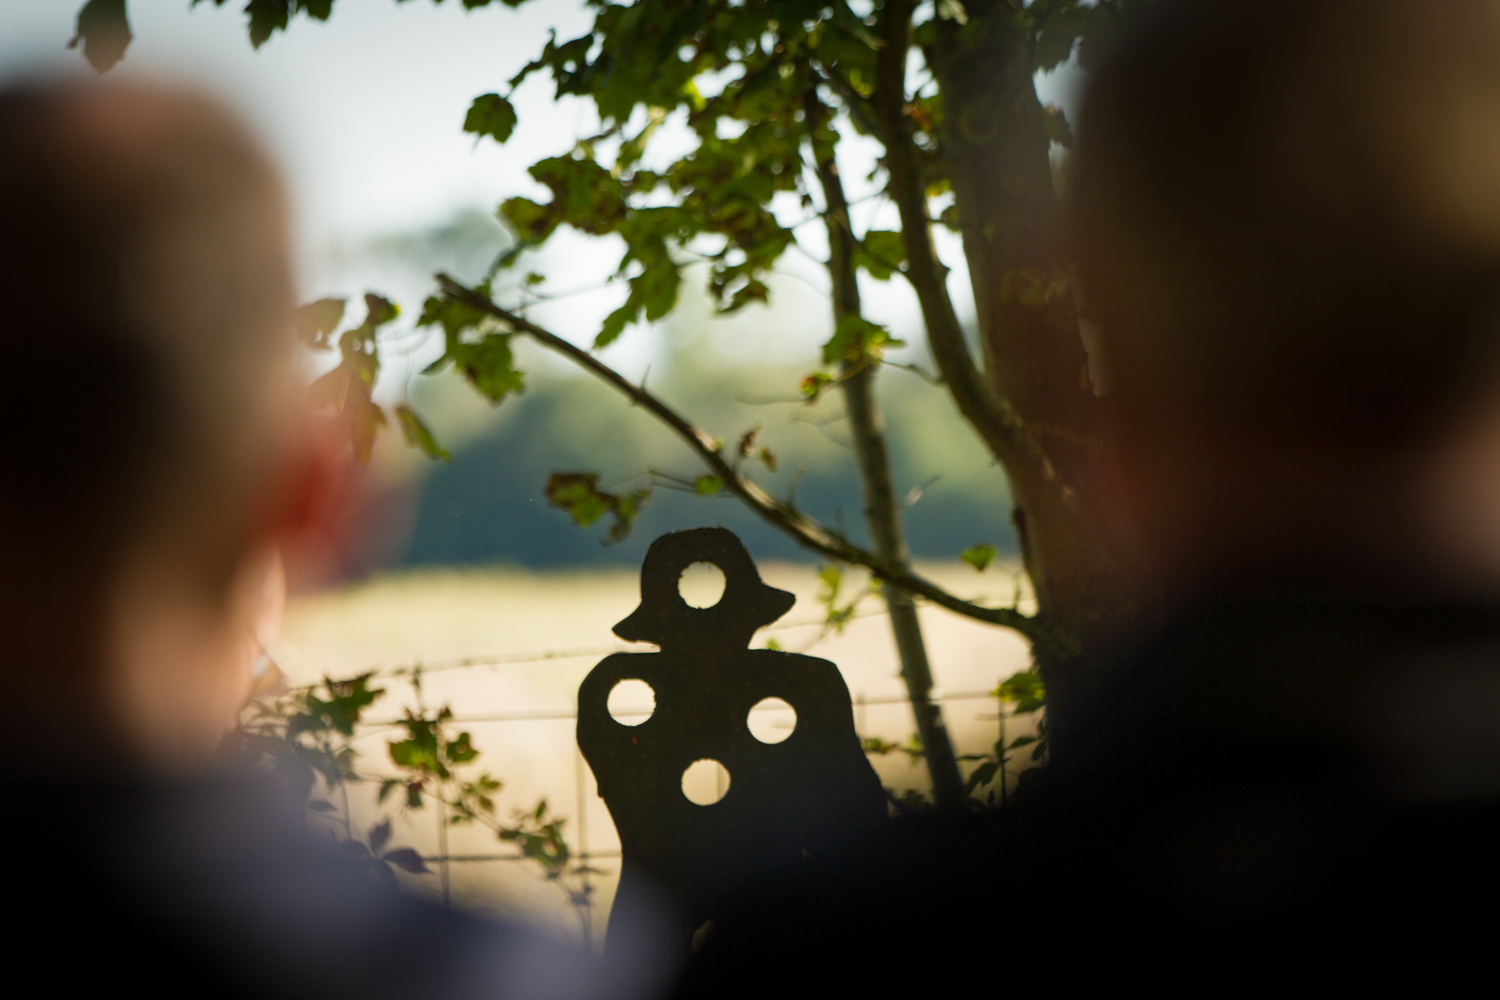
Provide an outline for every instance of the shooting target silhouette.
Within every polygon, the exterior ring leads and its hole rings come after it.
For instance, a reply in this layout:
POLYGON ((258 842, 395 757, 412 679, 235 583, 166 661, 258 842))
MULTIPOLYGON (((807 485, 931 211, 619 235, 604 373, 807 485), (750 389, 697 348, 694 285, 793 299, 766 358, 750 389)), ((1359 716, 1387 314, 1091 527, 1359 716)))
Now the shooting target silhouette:
POLYGON ((724 528, 704 528, 664 535, 652 544, 642 566, 640 607, 613 629, 622 639, 658 643, 660 653, 614 654, 599 663, 580 686, 577 739, 618 830, 622 847, 621 881, 611 921, 611 932, 646 892, 667 895, 677 909, 684 935, 711 917, 726 894, 762 875, 785 870, 887 820, 886 797, 856 735, 849 691, 833 662, 780 651, 746 648, 756 630, 777 620, 793 606, 794 595, 765 585, 739 538, 724 528), (684 569, 698 561, 718 566, 725 578, 723 595, 713 607, 693 608, 684 601, 677 586, 684 569), (794 729, 778 742, 765 742, 750 731, 750 711, 765 699, 781 699, 796 713, 794 729), (648 685, 655 700, 650 715, 611 717, 608 697, 618 684, 634 681, 648 685), (702 761, 722 765, 716 788, 696 778, 692 768, 711 774, 702 761))

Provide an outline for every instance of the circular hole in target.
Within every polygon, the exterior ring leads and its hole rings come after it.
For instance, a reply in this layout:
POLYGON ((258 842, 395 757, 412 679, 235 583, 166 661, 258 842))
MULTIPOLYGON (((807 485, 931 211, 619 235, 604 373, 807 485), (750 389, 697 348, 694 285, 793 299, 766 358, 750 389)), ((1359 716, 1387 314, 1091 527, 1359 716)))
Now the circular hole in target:
POLYGON ((683 773, 681 783, 684 796, 692 803, 702 806, 710 806, 720 801, 729 790, 731 778, 728 771, 719 761, 711 759, 700 759, 691 764, 683 773))
POLYGON ((714 607, 722 598, 726 585, 725 575, 721 568, 711 563, 700 561, 691 564, 684 569, 679 580, 679 593, 686 604, 693 608, 704 609, 714 607))
POLYGON ((759 741, 766 744, 776 744, 785 740, 794 732, 797 722, 797 716, 794 708, 784 700, 776 697, 768 697, 756 703, 750 710, 747 717, 747 726, 752 736, 759 741))
POLYGON ((610 691, 607 700, 607 709, 610 716, 617 722, 626 726, 637 726, 647 721, 654 713, 656 705, 654 691, 648 683, 639 679, 624 679, 617 682, 610 691))

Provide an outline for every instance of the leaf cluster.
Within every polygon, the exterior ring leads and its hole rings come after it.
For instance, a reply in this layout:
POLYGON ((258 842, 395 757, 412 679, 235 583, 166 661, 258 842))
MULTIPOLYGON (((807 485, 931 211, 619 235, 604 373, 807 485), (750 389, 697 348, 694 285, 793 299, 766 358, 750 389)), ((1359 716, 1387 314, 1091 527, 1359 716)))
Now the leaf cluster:
MULTIPOLYGON (((290 20, 298 14, 320 21, 327 21, 332 12, 333 0, 248 0, 244 9, 249 39, 253 47, 257 49, 267 42, 274 33, 287 30, 290 20)), ((214 7, 222 7, 228 0, 212 0, 214 7)), ((191 6, 196 6, 205 0, 192 0, 191 6)))
MULTIPOLYGON (((515 334, 501 328, 489 317, 463 302, 434 294, 426 300, 417 324, 419 328, 439 328, 444 336, 444 353, 424 370, 424 375, 435 375, 452 366, 483 396, 494 406, 511 394, 524 392, 525 375, 516 369, 512 343, 515 334)), ((488 297, 491 292, 486 282, 475 290, 488 297)))
MULTIPOLYGON (((372 685, 374 673, 366 673, 340 682, 325 678, 321 684, 293 692, 275 703, 253 703, 238 733, 241 751, 249 754, 264 767, 279 775, 301 799, 310 815, 332 818, 341 810, 331 800, 334 793, 343 791, 347 783, 364 780, 357 767, 359 755, 353 745, 355 732, 364 720, 364 712, 383 697, 385 690, 372 685), (323 792, 318 794, 319 778, 323 792)), ((390 846, 391 824, 388 819, 372 826, 363 842, 354 835, 345 795, 343 811, 344 846, 355 858, 368 863, 372 877, 393 884, 393 867, 416 874, 429 871, 419 853, 410 847, 390 846)))
POLYGON ((351 782, 381 781, 376 804, 385 804, 398 789, 400 809, 422 810, 430 799, 441 809, 445 825, 479 824, 490 828, 499 840, 516 844, 524 856, 539 865, 546 879, 560 884, 586 924, 592 896, 587 876, 598 872, 577 861, 565 839, 563 819, 551 815, 545 799, 529 810, 517 810, 509 822, 499 821, 496 797, 504 784, 488 772, 472 773, 481 755, 469 732, 456 730, 450 706, 429 711, 422 697, 421 672, 419 668, 408 675, 417 695, 417 705, 403 710, 401 738, 387 741, 387 757, 396 775, 377 779, 361 771, 354 741, 369 708, 385 695, 371 671, 339 682, 325 678, 320 684, 294 691, 273 702, 253 702, 237 733, 240 750, 284 778, 302 798, 310 815, 335 819, 342 810, 343 844, 356 858, 369 862, 373 876, 391 882, 393 868, 415 874, 429 873, 427 862, 415 849, 391 845, 392 821, 388 816, 371 826, 362 842, 354 833, 346 793, 341 810, 331 799, 351 782))
MULTIPOLYGON (((589 527, 607 514, 613 521, 605 544, 614 544, 624 540, 629 534, 652 492, 650 486, 628 492, 612 493, 599 489, 599 474, 590 472, 557 472, 549 476, 544 488, 544 494, 550 506, 565 510, 579 527, 589 527)), ((723 482, 711 477, 700 477, 696 484, 696 493, 716 494, 723 486, 723 482)))
MULTIPOLYGON (((377 433, 388 423, 385 412, 371 397, 381 367, 377 339, 380 328, 392 322, 399 314, 399 307, 381 296, 368 292, 364 297, 367 315, 361 324, 346 330, 334 340, 333 334, 344 317, 345 303, 339 299, 323 299, 303 306, 295 313, 295 326, 302 343, 311 350, 328 350, 338 347, 339 363, 313 383, 310 390, 312 402, 331 416, 350 444, 356 458, 362 465, 369 462, 377 433)), ((410 418, 402 418, 404 428, 409 421, 421 422, 412 413, 410 418)))
MULTIPOLYGON (((809 117, 804 106, 833 70, 869 89, 878 41, 846 7, 802 0, 644 0, 627 6, 601 4, 590 32, 572 40, 550 39, 539 56, 508 81, 511 92, 534 74, 550 73, 557 95, 591 99, 603 124, 602 133, 580 141, 570 153, 537 161, 529 173, 552 194, 546 204, 519 197, 504 202, 500 213, 520 238, 508 259, 545 241, 560 225, 593 235, 619 235, 627 246, 615 273, 629 284, 628 300, 605 320, 594 347, 609 345, 631 323, 662 318, 675 306, 685 264, 700 260, 708 265, 707 289, 720 312, 732 312, 770 297, 764 277, 796 238, 770 210, 777 195, 792 195, 809 208, 813 203, 806 179, 804 148, 818 156, 835 146, 840 136, 825 116, 809 117), (694 136, 692 149, 659 170, 644 166, 648 146, 664 120, 679 113, 694 136)), ((464 125, 468 132, 505 141, 514 129, 515 113, 507 98, 494 92, 475 99, 464 125)), ((874 275, 886 277, 900 266, 899 235, 878 233, 862 260, 874 275)))
POLYGON ((422 809, 428 797, 440 803, 446 826, 477 825, 488 827, 501 841, 515 844, 524 856, 538 865, 547 879, 561 886, 587 926, 593 891, 587 877, 597 871, 576 861, 563 833, 565 820, 551 814, 545 798, 529 810, 514 810, 509 823, 498 819, 495 797, 504 784, 488 772, 471 775, 466 772, 480 757, 469 732, 452 729, 453 713, 448 705, 430 712, 421 700, 421 679, 419 671, 412 676, 418 695, 418 707, 406 710, 401 724, 406 738, 387 743, 390 762, 402 776, 383 780, 377 800, 384 801, 396 788, 404 789, 403 804, 408 809, 422 809))
POLYGON ((817 599, 824 609, 824 634, 830 631, 839 634, 856 615, 860 603, 879 589, 879 580, 872 577, 866 588, 840 604, 840 597, 845 581, 844 569, 836 564, 826 564, 819 567, 818 576, 820 587, 817 599))
POLYGON ((926 756, 926 752, 919 734, 913 734, 903 745, 876 737, 870 737, 863 740, 862 745, 866 754, 883 756, 895 753, 905 754, 911 763, 915 763, 926 756))
MULTIPOLYGON (((981 803, 975 797, 975 792, 1007 774, 1006 766, 1013 752, 1029 746, 1033 748, 1030 755, 1032 761, 1040 761, 1045 754, 1047 743, 1046 718, 1039 718, 1037 722, 1035 735, 1022 735, 1009 740, 999 739, 988 754, 967 756, 960 759, 981 762, 968 776, 965 783, 965 791, 975 805, 993 804, 995 790, 990 791, 987 803, 981 803)), ((1033 670, 1017 672, 1000 684, 992 694, 1000 703, 1003 712, 1006 705, 1011 707, 1007 717, 1036 714, 1046 708, 1046 690, 1040 675, 1033 670)))

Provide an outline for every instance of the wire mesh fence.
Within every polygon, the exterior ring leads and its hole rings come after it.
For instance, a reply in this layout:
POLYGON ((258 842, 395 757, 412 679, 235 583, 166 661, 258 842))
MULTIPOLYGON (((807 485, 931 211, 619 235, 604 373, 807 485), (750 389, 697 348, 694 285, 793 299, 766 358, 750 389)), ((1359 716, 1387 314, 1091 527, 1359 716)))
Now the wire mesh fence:
MULTIPOLYGON (((611 868, 622 856, 613 825, 597 796, 597 789, 583 756, 572 744, 569 787, 549 789, 555 805, 568 804, 561 810, 568 820, 566 840, 574 857, 593 870, 582 879, 595 903, 586 919, 592 933, 599 934, 607 917, 617 872, 611 868)), ((437 891, 449 900, 455 882, 468 883, 471 888, 461 901, 484 908, 496 898, 515 894, 517 878, 484 878, 473 870, 489 866, 511 866, 520 861, 518 879, 542 880, 541 874, 522 874, 531 858, 520 850, 455 847, 441 811, 429 818, 431 838, 423 838, 431 848, 421 855, 434 870, 437 891)), ((1032 720, 1011 716, 997 700, 993 689, 942 693, 934 699, 951 713, 989 729, 990 740, 1004 743, 1033 726, 1032 720)), ((510 740, 527 738, 514 732, 515 727, 540 724, 571 731, 576 719, 576 708, 564 709, 529 709, 454 715, 454 726, 489 729, 484 742, 490 747, 502 747, 510 740)), ((855 728, 862 740, 873 732, 889 732, 890 724, 872 726, 872 714, 907 714, 907 699, 892 695, 869 696, 855 691, 853 698, 855 728)), ((908 745, 891 752, 889 761, 875 761, 888 783, 903 788, 924 787, 925 773, 908 745)), ((990 787, 1002 799, 1011 791, 1026 761, 1016 760, 990 787)), ((363 737, 377 737, 398 727, 398 720, 380 718, 361 727, 363 737)), ((411 815, 408 836, 422 825, 422 817, 411 815)), ((973 742, 977 726, 957 726, 973 742)))
MULTIPOLYGON (((601 930, 611 901, 621 848, 613 823, 575 743, 576 691, 583 678, 606 655, 650 649, 621 643, 609 634, 609 625, 638 603, 638 574, 544 574, 498 570, 468 574, 445 573, 381 580, 304 605, 293 614, 287 636, 302 651, 292 681, 315 684, 320 675, 351 676, 375 668, 386 695, 367 712, 355 740, 369 778, 349 794, 356 835, 365 821, 394 820, 392 840, 419 851, 434 873, 417 877, 423 890, 450 895, 457 906, 546 917, 551 910, 559 927, 576 929, 576 916, 527 855, 483 829, 444 826, 432 805, 415 812, 375 799, 389 744, 403 737, 403 711, 418 702, 408 684, 419 673, 429 706, 453 705, 452 727, 471 733, 484 767, 506 782, 499 811, 549 800, 549 816, 561 817, 568 849, 581 861, 594 863, 594 925, 601 930), (492 655, 469 655, 474 648, 494 650, 492 655)), ((857 735, 884 743, 888 752, 870 757, 884 784, 899 794, 926 786, 925 767, 909 754, 912 720, 883 613, 857 613, 831 631, 822 616, 776 623, 754 644, 812 654, 835 662, 851 691, 857 735)), ((1031 720, 1012 718, 993 695, 998 682, 1029 665, 1028 649, 1016 636, 926 607, 920 612, 932 657, 948 687, 935 692, 960 755, 988 754, 1004 731, 1013 740, 1031 720)), ((820 581, 808 566, 764 566, 765 578, 816 608, 820 581)), ((963 565, 947 570, 959 581, 974 570, 963 565)))

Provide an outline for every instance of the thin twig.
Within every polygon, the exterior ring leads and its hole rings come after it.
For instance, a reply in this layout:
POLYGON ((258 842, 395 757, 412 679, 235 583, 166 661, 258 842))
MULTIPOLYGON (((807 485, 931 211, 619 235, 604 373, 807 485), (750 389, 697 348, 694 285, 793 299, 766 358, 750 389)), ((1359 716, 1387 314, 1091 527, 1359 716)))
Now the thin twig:
POLYGON ((944 386, 944 380, 939 376, 931 374, 916 364, 891 361, 881 358, 880 363, 889 367, 896 368, 908 371, 916 375, 924 381, 933 386, 944 386))

